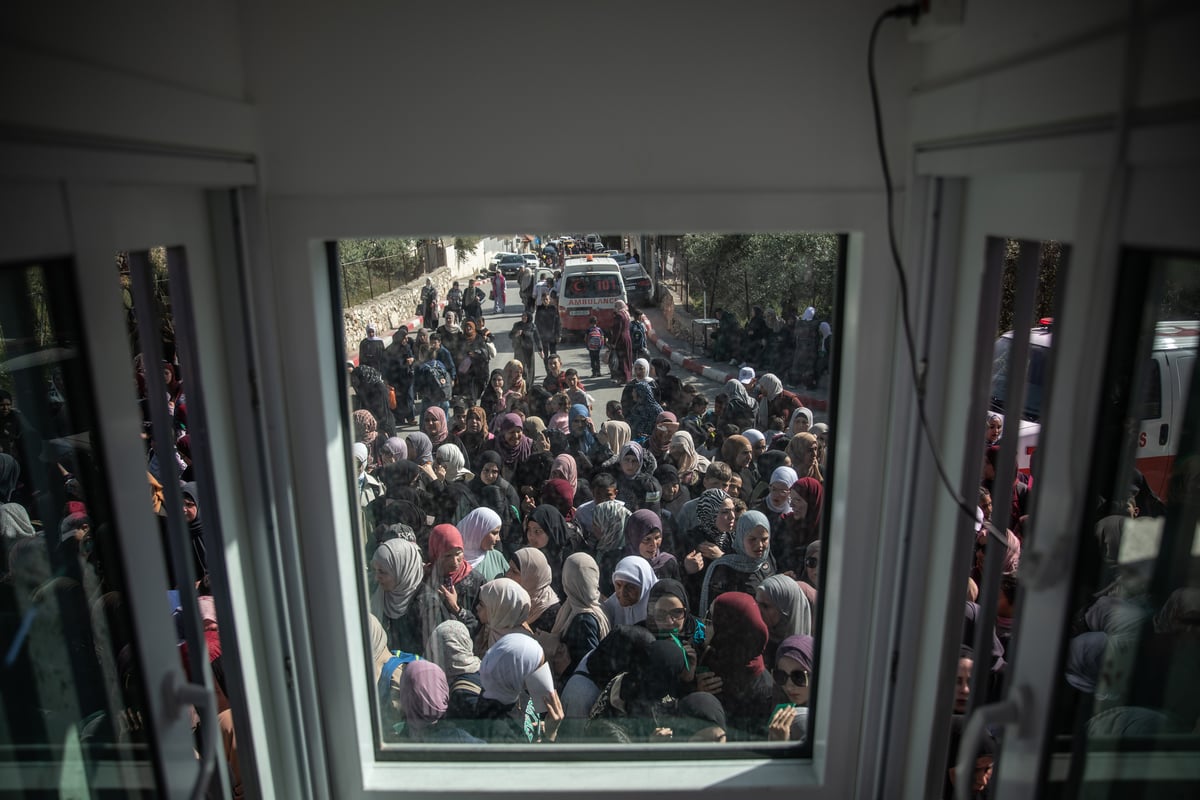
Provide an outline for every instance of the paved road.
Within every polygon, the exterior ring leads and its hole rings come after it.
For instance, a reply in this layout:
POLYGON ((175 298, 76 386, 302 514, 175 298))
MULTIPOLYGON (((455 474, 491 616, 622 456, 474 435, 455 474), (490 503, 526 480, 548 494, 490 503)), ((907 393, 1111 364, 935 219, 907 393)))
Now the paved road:
MULTIPOLYGON (((604 370, 605 377, 598 379, 588 379, 591 371, 589 358, 583 344, 573 340, 559 345, 558 352, 563 361, 563 369, 574 368, 581 374, 586 391, 595 399, 593 415, 597 427, 607 419, 604 410, 608 400, 620 400, 622 385, 607 377, 607 366, 604 370)), ((506 294, 506 312, 497 316, 485 312, 492 310, 492 301, 485 300, 484 306, 486 326, 492 331, 498 355, 490 364, 493 369, 500 368, 514 357, 509 332, 519 318, 522 308, 518 290, 511 281, 506 294)), ((673 372, 685 382, 694 385, 711 402, 721 388, 711 382, 676 367, 673 372)), ((536 375, 539 382, 546 372, 539 362, 536 375)), ((406 426, 402 430, 415 430, 416 426, 406 426)))

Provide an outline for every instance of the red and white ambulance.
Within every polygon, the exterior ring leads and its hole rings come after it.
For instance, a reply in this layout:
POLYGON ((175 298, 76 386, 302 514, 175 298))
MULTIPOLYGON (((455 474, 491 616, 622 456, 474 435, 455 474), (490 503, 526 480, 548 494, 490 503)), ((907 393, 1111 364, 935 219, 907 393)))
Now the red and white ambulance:
MULTIPOLYGON (((1165 498, 1171 469, 1179 444, 1194 364, 1200 339, 1200 320, 1160 321, 1156 326, 1150 362, 1137 408, 1139 413, 1136 467, 1145 477, 1150 488, 1161 498, 1165 498)), ((1018 432, 1013 430, 1012 415, 1005 415, 1004 436, 1018 434, 1017 468, 1028 473, 1032 454, 1036 449, 1040 426, 1044 386, 1052 335, 1052 320, 1042 320, 1040 325, 1031 331, 1027 394, 1018 432)), ((1003 403, 1007 389, 1008 361, 1013 338, 1011 330, 996 340, 993 361, 990 401, 991 409, 1004 415, 1003 403)))
POLYGON ((620 267, 614 259, 600 255, 589 254, 580 256, 570 256, 565 261, 558 287, 559 311, 564 334, 568 332, 583 333, 588 327, 589 316, 596 315, 601 326, 606 330, 611 329, 615 302, 626 300, 626 290, 620 267))

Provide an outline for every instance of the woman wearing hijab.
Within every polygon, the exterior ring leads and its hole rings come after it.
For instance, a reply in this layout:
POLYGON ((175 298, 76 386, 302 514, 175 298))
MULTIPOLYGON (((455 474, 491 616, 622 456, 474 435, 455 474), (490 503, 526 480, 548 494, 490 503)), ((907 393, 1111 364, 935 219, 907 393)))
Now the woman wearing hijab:
POLYGON ((408 455, 408 460, 417 465, 420 473, 418 479, 424 488, 437 478, 432 466, 433 458, 433 446, 429 437, 424 432, 414 432, 407 435, 406 440, 408 455))
POLYGON ((466 459, 466 450, 459 438, 454 434, 450 430, 445 410, 441 406, 431 405, 422 415, 422 429, 429 439, 432 451, 435 451, 443 445, 451 444, 459 448, 466 459))
POLYGON ((778 418, 789 422, 795 410, 803 406, 803 403, 797 395, 785 389, 781 380, 774 373, 766 372, 758 378, 756 385, 760 397, 757 420, 759 429, 764 431, 770 428, 770 419, 778 418))
POLYGON ((574 458, 565 452, 554 458, 549 478, 560 478, 568 482, 571 488, 573 505, 574 505, 575 495, 579 490, 578 473, 578 465, 574 458))
POLYGON ((694 487, 699 490, 691 493, 698 495, 703 483, 703 478, 708 466, 708 459, 697 454, 692 436, 686 431, 678 431, 672 435, 669 447, 669 456, 678 471, 681 484, 691 491, 694 487))
POLYGON ((546 648, 548 657, 557 677, 563 678, 571 675, 585 656, 594 650, 610 631, 609 621, 600 604, 599 569, 594 559, 586 553, 575 553, 568 557, 562 568, 562 582, 565 599, 558 609, 546 648))
POLYGON ((812 633, 812 611, 807 597, 801 590, 796 580, 786 575, 776 574, 764 579, 755 593, 756 602, 769 633, 768 644, 764 654, 767 664, 773 664, 775 660, 775 649, 789 636, 812 633))
POLYGON ((493 369, 490 374, 487 383, 477 404, 484 409, 490 422, 494 422, 498 416, 507 412, 507 406, 505 395, 505 382, 504 371, 497 369, 493 369))
POLYGON ((632 438, 630 426, 624 420, 615 420, 611 418, 601 425, 597 438, 601 446, 589 458, 595 466, 594 472, 603 470, 614 471, 621 450, 632 438))
POLYGON ((753 448, 748 438, 739 434, 726 437, 720 449, 720 461, 727 464, 734 475, 741 478, 742 489, 737 494, 737 498, 747 502, 752 491, 757 482, 757 476, 753 467, 753 448))
POLYGON ((658 729, 669 723, 668 715, 674 711, 675 699, 684 693, 683 683, 689 673, 687 656, 675 641, 659 640, 649 646, 646 658, 632 663, 627 671, 618 675, 604 687, 590 712, 587 730, 590 740, 625 742, 652 742, 658 729))
POLYGON ((612 571, 621 559, 624 548, 624 527, 632 512, 619 500, 608 500, 595 505, 591 528, 592 541, 595 542, 594 555, 601 571, 601 592, 607 596, 613 594, 613 585, 611 581, 612 571))
POLYGON ((593 460, 599 446, 589 411, 585 405, 576 404, 571 406, 568 415, 569 432, 566 439, 566 448, 569 453, 577 454, 593 460))
POLYGON ((536 507, 525 521, 524 540, 528 545, 541 551, 550 567, 552 574, 551 587, 560 597, 562 593, 562 571, 570 544, 570 535, 568 526, 563 514, 552 504, 543 504, 536 507))
POLYGON ((489 743, 505 742, 530 743, 538 726, 536 717, 528 720, 526 707, 517 703, 527 693, 535 705, 544 706, 548 694, 553 694, 552 680, 541 645, 532 637, 522 633, 506 635, 489 648, 481 662, 482 695, 476 707, 474 722, 463 726, 489 743))
POLYGON ((800 407, 793 410, 789 419, 787 433, 789 437, 793 437, 801 433, 808 433, 813 424, 813 415, 811 410, 805 407, 800 407))
POLYGON ((498 513, 487 507, 479 507, 473 509, 459 520, 457 526, 462 536, 464 544, 464 557, 472 570, 478 573, 482 581, 486 582, 505 574, 509 567, 508 560, 498 548, 501 538, 502 521, 498 513))
POLYGON ((754 399, 749 396, 745 385, 736 379, 730 379, 725 383, 724 392, 727 396, 727 401, 721 416, 718 421, 718 425, 733 424, 740 430, 754 426, 757 409, 757 404, 754 399))
POLYGON ((792 704, 793 708, 781 709, 773 715, 768 732, 768 739, 774 741, 791 741, 802 742, 807 738, 808 705, 814 672, 814 641, 812 636, 805 634, 789 635, 778 644, 772 674, 776 687, 776 698, 792 704))
POLYGON ((654 428, 645 445, 646 449, 652 454, 659 463, 664 462, 669 454, 672 438, 680 427, 677 417, 673 412, 664 411, 656 418, 654 428))
POLYGON ((651 385, 647 381, 635 380, 631 383, 632 406, 625 415, 631 429, 633 438, 642 442, 650 436, 663 409, 654 398, 651 385))
POLYGON ((446 675, 440 667, 430 661, 418 660, 407 665, 400 678, 399 685, 400 705, 405 717, 404 733, 409 741, 429 743, 484 744, 484 740, 472 736, 452 722, 445 719, 449 708, 450 694, 446 675))
POLYGON ((682 583, 673 579, 664 579, 658 581, 651 590, 648 603, 648 612, 645 626, 658 638, 667 638, 673 635, 686 648, 691 648, 688 652, 689 661, 694 664, 696 653, 703 649, 706 637, 705 624, 692 614, 686 589, 682 583))
POLYGON ((616 471, 617 485, 617 499, 625 503, 631 510, 649 508, 657 514, 660 509, 661 487, 653 475, 657 465, 653 456, 641 445, 635 442, 629 442, 621 449, 616 471))
POLYGON ((467 466, 477 472, 481 454, 485 451, 493 449, 493 435, 489 432, 487 414, 481 406, 472 406, 467 409, 465 430, 459 437, 464 449, 467 466))
POLYGON ((813 434, 805 432, 796 434, 788 443, 786 451, 790 457, 793 467, 801 478, 812 478, 823 484, 824 479, 819 466, 818 459, 820 448, 816 438, 813 434))
POLYGON ((627 625, 613 627, 592 652, 585 656, 564 687, 562 697, 567 720, 562 732, 565 736, 570 729, 572 738, 582 738, 588 716, 602 690, 618 675, 629 670, 631 666, 646 659, 655 640, 654 636, 643 627, 627 625))
POLYGON ((632 364, 634 359, 630 331, 630 317, 626 303, 619 299, 614 305, 613 324, 610 340, 612 348, 618 359, 617 377, 622 384, 628 384, 632 378, 632 364))
POLYGON ((504 387, 506 393, 511 392, 523 397, 527 392, 528 389, 524 374, 525 370, 524 364, 520 360, 512 359, 505 364, 504 371, 504 387))
POLYGON ((657 401, 657 387, 650 375, 650 362, 644 358, 638 358, 633 362, 632 380, 623 387, 620 403, 624 417, 628 419, 635 405, 634 392, 636 383, 647 383, 657 401))
POLYGON ((698 608, 706 611, 711 601, 725 592, 736 591, 753 596, 758 586, 775 571, 770 552, 769 541, 770 532, 769 523, 764 515, 755 511, 747 511, 737 520, 734 541, 734 552, 721 557, 711 564, 706 572, 698 608))
POLYGON ((663 527, 660 517, 649 509, 641 509, 631 515, 625 525, 626 555, 640 555, 648 561, 657 579, 677 579, 681 576, 678 562, 673 555, 662 550, 663 538, 663 527))
POLYGON ((377 548, 371 562, 376 589, 371 600, 371 611, 379 620, 387 635, 387 649, 415 653, 422 653, 424 640, 420 616, 412 612, 416 606, 416 598, 421 588, 424 575, 421 552, 415 543, 402 539, 390 539, 377 548))
POLYGON ((480 673, 480 660, 474 653, 474 643, 466 627, 458 620, 449 620, 438 624, 424 649, 424 657, 442 668, 449 682, 449 705, 446 716, 452 719, 470 718, 474 716, 473 711, 482 691, 480 673))
POLYGON ((486 334, 479 332, 476 320, 466 320, 463 324, 463 334, 460 345, 462 352, 457 369, 457 374, 459 385, 459 393, 472 400, 480 396, 485 378, 490 372, 490 353, 487 348, 486 334))
POLYGON ((526 621, 529 628, 536 633, 540 631, 548 633, 552 629, 560 607, 560 598, 552 587, 553 573, 547 558, 541 550, 533 547, 526 547, 517 551, 507 573, 507 577, 518 582, 526 591, 530 597, 531 605, 526 621))
POLYGON ((533 633, 527 624, 531 602, 527 591, 514 580, 502 576, 481 586, 476 612, 481 624, 475 639, 475 653, 481 656, 503 636, 513 633, 518 633, 533 637, 533 633))
POLYGON ((461 450, 452 444, 443 444, 437 450, 433 466, 436 479, 428 485, 431 502, 427 509, 435 519, 435 524, 453 524, 477 506, 478 502, 468 489, 468 483, 474 476, 465 468, 465 459, 461 450))
POLYGON ((516 413, 508 413, 501 416, 498 426, 497 435, 493 442, 492 449, 500 455, 502 464, 502 474, 506 480, 512 481, 519 465, 530 457, 532 450, 532 443, 524 437, 523 422, 516 413))
POLYGON ((449 619, 458 619, 475 635, 481 623, 474 614, 482 581, 479 575, 473 571, 464 558, 465 549, 461 533, 453 525, 443 524, 432 529, 427 547, 430 559, 428 576, 418 597, 419 618, 423 626, 421 641, 426 640, 439 623, 449 619))
POLYGON ((727 734, 732 741, 759 740, 765 738, 774 703, 774 687, 772 677, 766 669, 762 654, 768 639, 768 631, 752 596, 739 592, 728 592, 716 598, 711 608, 707 633, 708 645, 700 660, 700 666, 712 671, 697 675, 697 689, 716 693, 726 713, 728 724, 727 734))
POLYGON ((542 345, 539 333, 531 314, 527 311, 521 315, 520 320, 514 324, 510 332, 510 340, 512 344, 515 359, 525 366, 528 372, 527 379, 530 384, 536 381, 536 365, 535 354, 539 354, 542 349, 542 345))
POLYGON ((767 491, 752 505, 753 509, 762 513, 769 520, 772 539, 772 551, 778 561, 783 543, 783 528, 785 517, 792 512, 791 499, 791 487, 799 480, 795 470, 788 466, 779 466, 770 473, 767 491))
POLYGON ((502 460, 500 455, 492 449, 481 454, 479 469, 475 477, 468 485, 473 496, 483 505, 498 513, 502 520, 502 547, 506 555, 510 555, 523 544, 522 540, 518 510, 520 506, 520 500, 516 491, 510 483, 502 477, 502 460))
POLYGON ((573 520, 575 511, 574 499, 576 495, 567 481, 561 478, 552 478, 544 484, 541 494, 541 504, 554 506, 568 522, 573 520))
POLYGON ((602 605, 611 625, 634 625, 645 620, 648 612, 649 594, 657 580, 648 561, 640 556, 628 556, 620 560, 612 574, 613 593, 602 605))

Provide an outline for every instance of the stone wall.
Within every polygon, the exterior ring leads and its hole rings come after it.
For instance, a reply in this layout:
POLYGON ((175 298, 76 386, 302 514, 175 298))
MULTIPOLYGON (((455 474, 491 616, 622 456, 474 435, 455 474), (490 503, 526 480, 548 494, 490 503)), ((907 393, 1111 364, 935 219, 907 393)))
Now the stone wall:
POLYGON ((402 324, 409 325, 417 315, 417 305, 427 276, 438 289, 439 301, 444 302, 446 295, 454 280, 460 280, 460 288, 465 288, 468 276, 455 276, 449 267, 443 267, 404 286, 378 296, 374 300, 343 310, 344 339, 347 347, 356 356, 359 341, 364 337, 367 324, 374 324, 380 336, 390 342, 389 335, 402 324))

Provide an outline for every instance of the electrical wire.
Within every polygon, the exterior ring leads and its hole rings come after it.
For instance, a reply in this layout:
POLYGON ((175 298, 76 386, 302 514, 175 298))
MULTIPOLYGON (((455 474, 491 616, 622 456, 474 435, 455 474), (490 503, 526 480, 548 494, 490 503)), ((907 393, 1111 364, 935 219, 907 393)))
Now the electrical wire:
MULTIPOLYGON (((894 18, 907 18, 914 23, 920 14, 921 7, 919 3, 895 5, 882 12, 873 25, 869 40, 867 65, 877 147, 885 186, 888 240, 893 264, 897 275, 904 337, 916 396, 920 428, 929 447, 938 474, 944 487, 960 510, 974 524, 977 520, 976 509, 960 496, 946 472, 928 422, 925 406, 924 364, 919 365, 909 311, 909 297, 907 280, 896 236, 894 217, 894 189, 886 149, 875 67, 876 38, 884 22, 894 18)), ((984 527, 993 537, 1007 545, 1007 539, 985 520, 984 527)))

